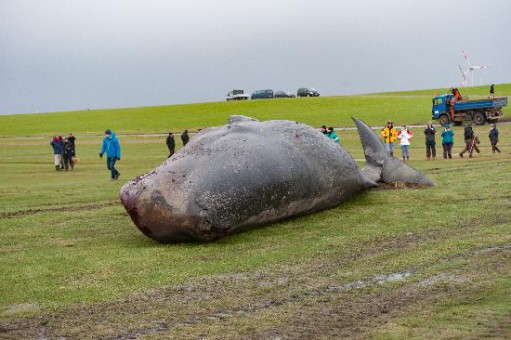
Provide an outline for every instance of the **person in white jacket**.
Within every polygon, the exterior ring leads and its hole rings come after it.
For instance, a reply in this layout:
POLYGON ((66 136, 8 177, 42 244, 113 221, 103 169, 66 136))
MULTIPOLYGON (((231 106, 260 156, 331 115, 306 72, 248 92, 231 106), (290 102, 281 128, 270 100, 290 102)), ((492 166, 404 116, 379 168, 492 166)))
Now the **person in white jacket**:
POLYGON ((409 152, 411 141, 413 137, 413 132, 409 131, 406 125, 403 125, 398 135, 399 140, 400 138, 400 142, 402 153, 403 161, 409 160, 410 156, 409 152))

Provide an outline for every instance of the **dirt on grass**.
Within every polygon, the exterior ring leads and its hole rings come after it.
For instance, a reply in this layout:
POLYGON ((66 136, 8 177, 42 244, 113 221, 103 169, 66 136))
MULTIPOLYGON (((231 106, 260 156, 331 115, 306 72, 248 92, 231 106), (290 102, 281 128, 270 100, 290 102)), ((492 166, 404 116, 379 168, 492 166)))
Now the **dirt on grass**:
POLYGON ((119 206, 121 202, 117 201, 108 201, 104 202, 89 204, 85 204, 64 206, 60 205, 59 207, 49 208, 30 209, 26 210, 14 211, 0 212, 0 219, 8 218, 12 218, 41 213, 48 212, 60 212, 67 211, 65 212, 78 211, 88 211, 108 207, 119 206))
MULTIPOLYGON (((471 300, 475 285, 488 270, 495 273, 510 269, 511 244, 489 245, 391 273, 384 272, 352 280, 340 279, 336 273, 365 259, 399 249, 415 248, 419 245, 445 238, 456 238, 458 229, 481 228, 483 221, 461 221, 456 231, 438 231, 418 235, 413 233, 368 243, 349 256, 291 266, 280 266, 256 272, 220 275, 191 279, 181 285, 156 288, 135 294, 122 299, 89 305, 79 305, 23 318, 15 317, 0 322, 0 339, 34 338, 49 339, 99 338, 104 339, 173 338, 242 338, 246 339, 263 338, 298 339, 323 338, 366 338, 372 330, 400 317, 406 316, 407 311, 418 309, 423 304, 435 304, 455 296, 471 300), (455 271, 425 275, 432 267, 459 261, 460 265, 455 271)), ((493 327, 493 335, 509 335, 509 329, 493 327)))

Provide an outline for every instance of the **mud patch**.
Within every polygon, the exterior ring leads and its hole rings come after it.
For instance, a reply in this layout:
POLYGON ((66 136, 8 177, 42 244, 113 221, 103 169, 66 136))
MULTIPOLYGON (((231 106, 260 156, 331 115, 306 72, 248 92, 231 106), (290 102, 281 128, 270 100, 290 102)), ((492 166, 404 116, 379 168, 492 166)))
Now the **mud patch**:
POLYGON ((461 275, 447 274, 440 274, 423 280, 419 282, 420 287, 421 286, 430 286, 435 285, 441 283, 459 283, 457 284, 465 283, 470 281, 470 278, 461 275))
POLYGON ((370 190, 374 191, 385 190, 408 189, 423 189, 430 188, 430 186, 423 185, 418 183, 402 183, 398 182, 394 183, 388 183, 378 182, 378 186, 376 187, 371 188, 370 190))
POLYGON ((400 281, 405 279, 412 275, 410 272, 399 272, 401 273, 396 273, 385 275, 377 275, 369 280, 359 280, 337 286, 329 286, 327 291, 336 292, 344 292, 367 287, 367 286, 375 284, 383 284, 389 282, 400 281))

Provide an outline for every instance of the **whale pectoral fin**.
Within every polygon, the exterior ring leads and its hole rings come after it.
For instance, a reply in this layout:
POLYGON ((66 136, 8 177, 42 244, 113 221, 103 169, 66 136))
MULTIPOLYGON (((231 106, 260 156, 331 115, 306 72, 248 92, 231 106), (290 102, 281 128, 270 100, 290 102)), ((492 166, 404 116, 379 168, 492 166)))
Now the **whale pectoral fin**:
POLYGON ((242 115, 232 115, 228 120, 228 124, 230 124, 242 122, 254 121, 258 121, 257 119, 242 115))
POLYGON ((433 186, 437 184, 432 181, 419 171, 411 167, 397 159, 388 155, 383 143, 373 130, 368 125, 356 118, 352 117, 356 125, 364 151, 366 162, 366 166, 362 171, 366 177, 376 182, 393 183, 412 183, 427 186, 433 186))

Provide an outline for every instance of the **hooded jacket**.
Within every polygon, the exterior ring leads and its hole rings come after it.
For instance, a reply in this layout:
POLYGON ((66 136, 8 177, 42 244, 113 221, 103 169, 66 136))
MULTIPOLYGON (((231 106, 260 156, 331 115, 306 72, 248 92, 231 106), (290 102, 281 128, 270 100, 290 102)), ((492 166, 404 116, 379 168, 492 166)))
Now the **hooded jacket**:
POLYGON ((404 129, 399 132, 398 137, 400 140, 400 145, 410 145, 411 143, 410 141, 413 137, 413 133, 407 129, 404 129))
POLYGON ((395 140, 397 136, 397 134, 396 130, 393 126, 390 128, 386 126, 382 129, 381 133, 381 137, 384 139, 384 143, 394 143, 395 140))
POLYGON ((340 140, 337 134, 333 131, 332 131, 330 132, 329 132, 327 136, 333 141, 338 144, 340 144, 340 140))
POLYGON ((114 135, 113 131, 109 137, 105 136, 103 140, 102 147, 100 154, 102 155, 106 152, 107 156, 110 157, 114 157, 118 159, 122 158, 121 157, 121 151, 119 142, 115 134, 114 135))
POLYGON ((454 132, 450 129, 445 128, 441 135, 442 137, 442 144, 453 144, 454 138, 454 132))

